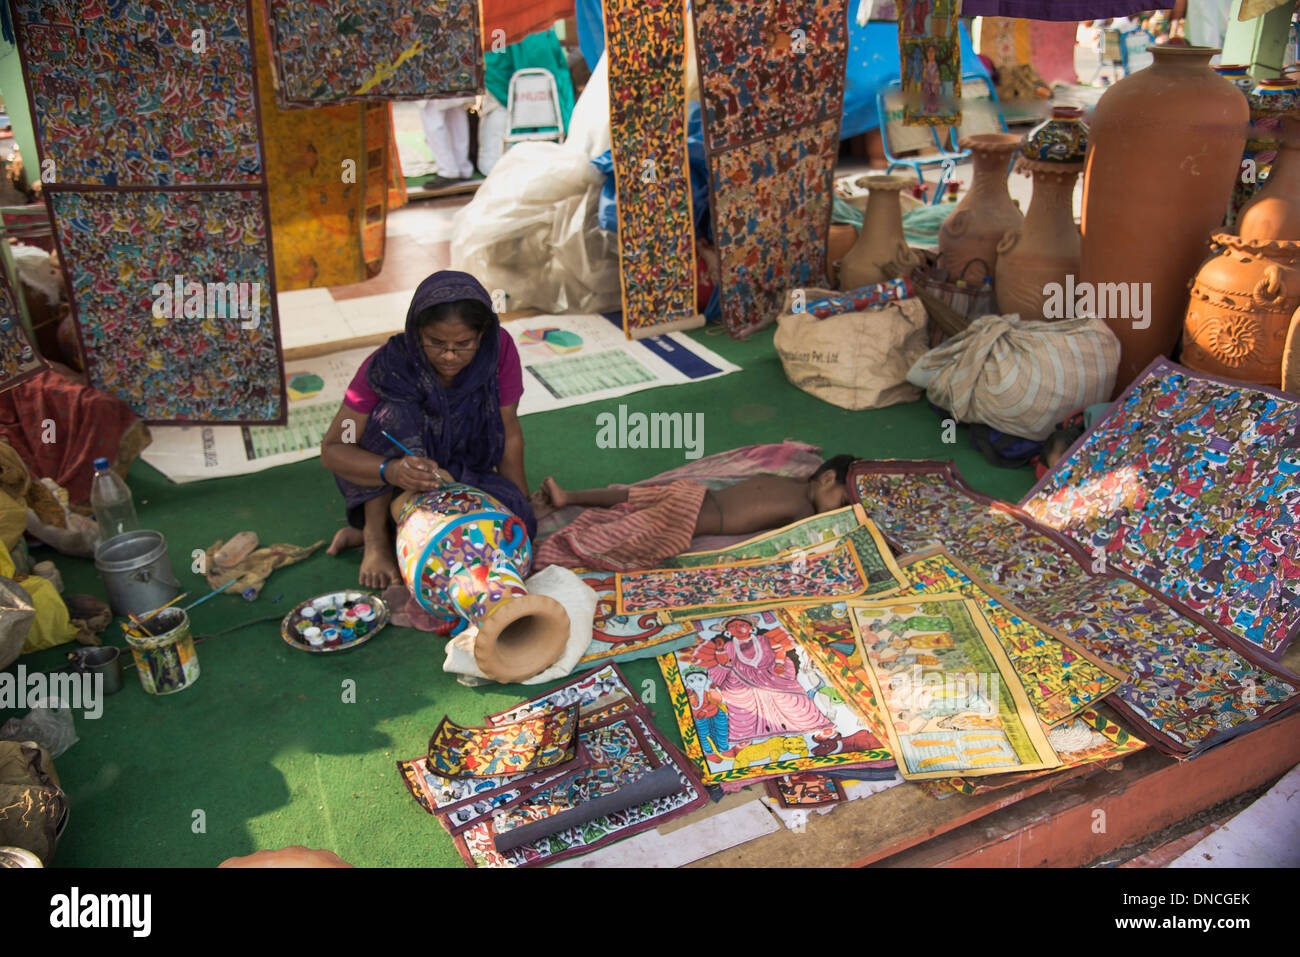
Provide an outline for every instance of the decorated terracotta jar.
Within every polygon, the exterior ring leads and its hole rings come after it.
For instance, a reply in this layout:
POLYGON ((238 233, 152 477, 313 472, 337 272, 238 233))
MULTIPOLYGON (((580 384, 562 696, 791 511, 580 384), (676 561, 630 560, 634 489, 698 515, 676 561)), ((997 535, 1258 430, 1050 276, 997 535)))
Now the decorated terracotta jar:
POLYGON ((476 662, 485 675, 500 681, 519 681, 538 674, 560 657, 569 636, 569 619, 562 605, 549 597, 529 594, 524 584, 533 560, 525 523, 489 493, 458 483, 449 483, 439 488, 412 496, 398 512, 396 540, 397 563, 409 591, 423 610, 450 624, 449 634, 458 634, 471 626, 478 630, 473 644, 476 662))
POLYGON ((1021 152, 1028 159, 1038 161, 1073 163, 1083 163, 1086 154, 1088 129, 1083 120, 1083 110, 1075 107, 1053 107, 1051 118, 1036 126, 1028 135, 1021 152))
POLYGON ((1248 94, 1252 118, 1278 117, 1300 110, 1300 85, 1293 79, 1286 76, 1259 80, 1248 94))
POLYGON ((1229 378, 1278 388, 1282 381, 1283 356, 1294 313, 1300 306, 1300 241, 1250 241, 1231 234, 1219 233, 1212 238, 1215 255, 1205 262, 1194 278, 1182 336, 1182 363, 1192 369, 1229 378))
POLYGON ((1256 84, 1254 79, 1250 76, 1247 65, 1235 64, 1220 64, 1212 67, 1217 73, 1237 86, 1244 94, 1249 94, 1256 84))

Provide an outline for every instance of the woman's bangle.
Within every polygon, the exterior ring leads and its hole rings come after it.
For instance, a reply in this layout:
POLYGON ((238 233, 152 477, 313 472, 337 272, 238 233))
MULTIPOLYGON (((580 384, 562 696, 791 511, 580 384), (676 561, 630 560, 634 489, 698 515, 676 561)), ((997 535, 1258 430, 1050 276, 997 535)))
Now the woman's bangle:
POLYGON ((386 485, 388 484, 386 477, 386 469, 388 465, 399 458, 398 456, 392 456, 385 459, 381 464, 379 472, 380 482, 386 485))

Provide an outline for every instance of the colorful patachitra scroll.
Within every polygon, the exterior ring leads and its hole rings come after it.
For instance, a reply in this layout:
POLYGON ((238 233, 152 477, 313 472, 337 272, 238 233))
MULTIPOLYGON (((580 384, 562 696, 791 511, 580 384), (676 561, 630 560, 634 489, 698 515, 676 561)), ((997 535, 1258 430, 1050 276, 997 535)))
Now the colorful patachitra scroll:
POLYGON ((394 0, 269 0, 272 51, 280 105, 306 107, 353 102, 444 98, 483 93, 483 65, 478 0, 453 0, 417 4, 394 0))
POLYGON ((866 603, 849 602, 861 657, 884 715, 890 750, 904 779, 922 779, 1032 771, 1061 766, 1019 680, 976 601, 951 592, 908 598, 895 598, 866 603))
POLYGON ((961 123, 961 61, 958 19, 960 0, 901 0, 898 4, 901 82, 904 99, 904 125, 953 126, 961 123))
POLYGON ((833 197, 833 171, 838 149, 847 42, 847 0, 791 0, 785 3, 751 3, 744 0, 694 0, 693 11, 704 120, 704 137, 710 168, 712 232, 721 261, 720 297, 723 322, 732 337, 742 338, 775 318, 788 288, 826 284, 828 228, 833 197))
POLYGON ((1162 751, 1184 758, 1198 753, 1300 704, 1300 684, 1291 673, 1271 667, 1254 649, 1220 626, 1095 557, 1012 504, 997 502, 970 489, 950 462, 862 462, 852 466, 848 487, 892 544, 903 551, 916 551, 940 542, 1000 592, 1033 617, 1088 650, 1101 661, 1131 675, 1105 702, 1162 751))
POLYGON ((686 752, 707 784, 759 780, 802 771, 850 766, 880 768, 892 766, 892 757, 871 722, 842 696, 821 669, 819 663, 800 646, 777 608, 730 613, 697 622, 697 643, 658 658, 686 752))
POLYGON ((696 327, 705 322, 697 310, 696 267, 692 201, 686 144, 685 27, 683 0, 667 0, 657 5, 638 0, 606 0, 604 9, 609 76, 612 148, 618 200, 618 229, 625 333, 631 338, 696 327))
POLYGON ((45 361, 35 350, 28 336, 21 317, 15 292, 6 277, 4 268, 0 265, 0 392, 13 387, 37 374, 47 367, 45 361))
MULTIPOLYGON (((344 285, 360 282, 378 273, 383 265, 385 217, 394 197, 389 171, 396 157, 391 144, 390 106, 386 104, 349 104, 309 109, 282 110, 275 101, 263 0, 255 0, 255 33, 263 140, 265 148, 277 291, 344 285)), ((396 206, 404 202, 404 185, 398 194, 396 206)))
POLYGON ((1028 495, 1022 505, 1031 516, 1061 533, 1104 564, 1127 573, 1275 658, 1300 631, 1300 403, 1295 396, 1262 386, 1218 379, 1158 358, 1108 412, 1028 495))
POLYGON ((68 273, 73 312, 90 385, 121 398, 149 422, 283 423, 286 407, 273 278, 265 172, 259 148, 255 76, 247 5, 218 5, 192 0, 143 0, 126 10, 65 0, 22 0, 14 5, 16 34, 30 93, 44 182, 62 260, 68 273))

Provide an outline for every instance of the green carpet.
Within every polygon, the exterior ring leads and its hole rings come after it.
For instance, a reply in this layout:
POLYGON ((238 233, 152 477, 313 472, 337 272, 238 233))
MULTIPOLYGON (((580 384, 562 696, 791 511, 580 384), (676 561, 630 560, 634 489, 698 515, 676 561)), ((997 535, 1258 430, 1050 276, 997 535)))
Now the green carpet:
MULTIPOLYGON (((519 686, 466 689, 441 671, 443 641, 422 633, 390 627, 360 649, 341 655, 312 656, 285 645, 275 622, 266 622, 198 644, 202 675, 193 688, 162 698, 145 695, 132 668, 122 691, 107 700, 100 720, 76 719, 80 741, 55 762, 72 809, 54 866, 212 866, 228 857, 293 844, 329 848, 361 866, 441 866, 461 863, 448 835, 407 793, 394 762, 420 754, 442 715, 471 723, 532 693, 519 686), (355 682, 355 703, 344 702, 345 682, 355 682)), ((744 369, 726 377, 523 418, 528 474, 534 487, 548 474, 573 487, 632 481, 684 463, 681 450, 601 450, 595 444, 597 413, 626 404, 630 411, 704 412, 705 454, 789 437, 865 458, 954 458, 972 485, 999 498, 1018 499, 1032 484, 1031 470, 994 470, 970 447, 963 428, 955 445, 942 444, 939 417, 922 402, 855 414, 824 403, 789 386, 775 356, 770 329, 741 344, 700 331, 691 335, 744 369)), ((206 588, 190 568, 190 553, 243 529, 255 529, 263 542, 309 543, 330 537, 341 522, 342 507, 331 476, 315 460, 248 476, 175 487, 142 462, 129 475, 142 523, 166 534, 174 569, 194 598, 206 588)), ((221 594, 193 611, 193 629, 202 636, 260 616, 283 614, 304 597, 355 584, 360 554, 335 559, 320 552, 302 564, 275 572, 256 602, 221 594)), ((672 740, 680 743, 653 659, 622 666, 672 740)), ((58 558, 69 592, 104 593, 90 561, 58 558)), ((61 667, 67 646, 19 659, 29 669, 61 667)), ((107 640, 124 642, 115 624, 107 640)))

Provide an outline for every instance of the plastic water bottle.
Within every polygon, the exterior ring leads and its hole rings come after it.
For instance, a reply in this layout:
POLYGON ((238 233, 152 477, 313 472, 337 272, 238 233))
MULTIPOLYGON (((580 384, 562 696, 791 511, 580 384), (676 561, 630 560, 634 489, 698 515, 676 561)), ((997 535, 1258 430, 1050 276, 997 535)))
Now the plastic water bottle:
POLYGON ((91 493, 91 503, 100 532, 100 541, 106 541, 114 536, 139 528, 131 491, 124 481, 110 469, 107 458, 99 458, 93 461, 95 471, 91 493))

